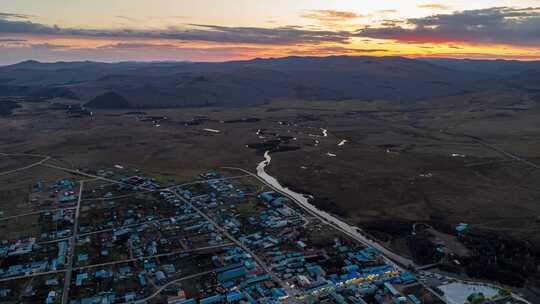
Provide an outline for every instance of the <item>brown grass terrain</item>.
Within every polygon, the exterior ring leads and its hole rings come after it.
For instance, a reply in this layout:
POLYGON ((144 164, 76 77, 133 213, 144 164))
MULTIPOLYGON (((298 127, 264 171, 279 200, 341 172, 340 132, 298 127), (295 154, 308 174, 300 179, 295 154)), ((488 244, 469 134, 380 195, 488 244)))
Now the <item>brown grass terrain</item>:
MULTIPOLYGON (((253 171, 262 158, 264 147, 257 150, 248 147, 274 140, 280 142, 279 147, 287 147, 288 152, 274 152, 269 171, 286 185, 314 195, 314 203, 363 228, 405 254, 411 254, 404 238, 411 232, 413 223, 428 223, 437 229, 448 232, 456 223, 465 222, 474 230, 492 232, 536 244, 540 244, 540 171, 534 165, 540 163, 540 104, 531 96, 514 92, 494 92, 439 99, 406 107, 386 102, 322 102, 276 101, 266 105, 246 108, 195 108, 144 110, 145 113, 127 114, 127 110, 103 110, 95 112, 93 117, 71 118, 63 111, 49 109, 51 102, 26 104, 11 117, 1 118, 0 152, 49 154, 65 166, 94 169, 105 168, 116 164, 139 169, 162 180, 189 181, 202 171, 223 166, 235 166, 253 171), (246 122, 224 122, 244 118, 257 118, 246 122), (200 124, 185 125, 202 116, 200 124), (328 136, 324 138, 321 128, 328 129, 328 136), (523 159, 517 160, 504 153, 509 153, 523 159), (204 129, 220 130, 215 133, 204 129), (348 141, 340 146, 342 140, 348 141)), ((11 169, 18 165, 7 159, 0 168, 11 169)))
MULTIPOLYGON (((289 145, 301 147, 295 151, 276 153, 269 170, 287 184, 332 201, 338 214, 358 223, 387 219, 400 219, 410 221, 423 221, 435 218, 451 223, 466 222, 488 229, 502 230, 514 235, 538 240, 540 225, 535 218, 540 215, 538 171, 523 163, 514 161, 462 134, 480 137, 491 144, 534 161, 540 158, 540 122, 537 118, 540 106, 522 96, 519 105, 515 105, 515 96, 469 96, 438 101, 405 109, 393 104, 350 102, 275 102, 264 106, 249 108, 222 108, 168 109, 146 111, 147 116, 167 116, 157 128, 150 122, 136 119, 134 115, 125 115, 125 111, 98 111, 94 118, 67 118, 63 111, 50 111, 47 103, 27 105, 14 116, 0 120, 2 130, 0 151, 47 154, 80 168, 98 168, 118 164, 139 168, 157 176, 188 180, 204 170, 221 166, 236 166, 252 170, 262 158, 245 144, 265 141, 275 135, 296 137, 289 145), (207 116, 210 120, 199 125, 186 126, 182 123, 196 116, 207 116), (255 117, 261 120, 256 122, 224 123, 220 122, 245 117, 255 117), (266 130, 263 139, 255 135, 258 129, 266 130), (320 128, 329 129, 329 137, 323 137, 320 128), (202 129, 217 129, 220 133, 207 132, 202 129), (342 139, 348 140, 343 146, 337 146, 342 139), (467 157, 451 157, 454 153, 467 157), (327 153, 338 155, 331 158, 327 153)), ((17 167, 10 161, 5 161, 5 168, 17 167)))

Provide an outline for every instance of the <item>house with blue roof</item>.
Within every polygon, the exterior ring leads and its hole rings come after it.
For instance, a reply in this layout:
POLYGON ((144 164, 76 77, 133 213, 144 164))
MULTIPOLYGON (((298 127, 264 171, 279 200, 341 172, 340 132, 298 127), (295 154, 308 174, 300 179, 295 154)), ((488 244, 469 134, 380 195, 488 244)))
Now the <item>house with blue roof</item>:
POLYGON ((417 279, 414 275, 409 272, 402 272, 399 277, 401 281, 401 283, 405 284, 409 284, 413 283, 417 281, 417 279))
POLYGON ((324 276, 325 276, 326 273, 325 272, 321 267, 317 265, 312 265, 314 266, 310 266, 306 267, 307 270, 309 274, 313 277, 318 278, 324 276))
POLYGON ((261 193, 259 197, 266 202, 269 203, 273 200, 274 200, 274 192, 270 191, 269 192, 265 192, 261 193))
POLYGON ((8 275, 6 276, 15 276, 20 275, 23 271, 23 265, 13 265, 9 267, 6 274, 8 275))
POLYGON ((271 292, 271 295, 275 298, 279 298, 286 297, 287 295, 287 293, 281 288, 272 288, 270 292, 271 292))
POLYGON ((125 277, 130 276, 132 275, 131 268, 128 266, 124 266, 119 269, 119 271, 120 275, 125 277))
POLYGON ((0 298, 4 298, 6 297, 11 293, 11 289, 1 288, 0 289, 0 298))
POLYGON ((126 293, 124 297, 125 302, 130 302, 136 300, 136 294, 133 292, 128 292, 130 293, 126 293))
POLYGON ((138 275, 139 284, 143 287, 147 285, 145 276, 143 272, 140 272, 138 275))
POLYGON ((77 196, 73 195, 64 195, 57 200, 61 203, 66 203, 76 201, 78 199, 77 196))
POLYGON ((76 280, 76 286, 80 286, 84 283, 85 282, 83 281, 88 279, 88 273, 79 273, 78 275, 77 273, 76 280))
POLYGON ((156 268, 156 266, 155 262, 153 262, 146 260, 144 263, 144 269, 147 270, 151 270, 156 268))
POLYGON ((175 301, 172 303, 177 304, 195 304, 198 302, 194 299, 185 299, 183 300, 175 301))
POLYGON ((84 253, 81 253, 79 254, 77 259, 79 263, 88 261, 88 254, 84 253))
POLYGON ((459 223, 455 228, 455 230, 459 233, 463 233, 467 230, 468 226, 468 224, 464 223, 459 223))
POLYGON ((158 271, 155 273, 155 277, 156 281, 160 282, 166 280, 166 276, 163 271, 158 271))
POLYGON ((234 291, 226 294, 226 301, 230 303, 239 301, 243 299, 244 299, 244 295, 240 292, 238 291, 234 291))
POLYGON ((165 272, 165 273, 170 274, 172 274, 176 272, 176 269, 174 265, 172 264, 165 264, 167 265, 163 265, 162 267, 165 272))
POLYGON ((205 298, 204 298, 199 301, 199 304, 208 304, 221 303, 224 297, 221 295, 216 295, 212 296, 209 297, 205 298))
POLYGON ((223 282, 239 278, 244 276, 247 274, 246 270, 243 266, 241 267, 229 270, 223 272, 218 274, 217 277, 218 282, 223 282))
POLYGON ((58 295, 57 292, 53 291, 50 291, 47 296, 46 300, 46 304, 52 304, 54 303, 57 296, 58 295))
POLYGON ((106 279, 112 277, 112 273, 108 271, 104 270, 100 270, 95 273, 95 277, 99 279, 106 279))
POLYGON ((412 294, 411 294, 407 296, 413 304, 422 304, 423 302, 414 295, 412 294))

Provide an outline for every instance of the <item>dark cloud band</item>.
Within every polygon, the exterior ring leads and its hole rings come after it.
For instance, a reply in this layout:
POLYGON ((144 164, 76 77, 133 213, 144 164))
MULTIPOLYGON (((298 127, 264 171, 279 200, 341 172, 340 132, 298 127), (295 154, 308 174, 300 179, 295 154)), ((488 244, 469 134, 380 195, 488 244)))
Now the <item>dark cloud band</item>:
POLYGON ((463 11, 450 14, 440 14, 422 18, 407 19, 406 26, 398 25, 393 25, 374 28, 369 27, 361 30, 357 33, 358 36, 382 39, 388 39, 410 43, 444 43, 453 42, 487 44, 508 44, 524 46, 540 46, 540 8, 529 8, 519 9, 507 7, 496 7, 487 9, 463 11))
POLYGON ((200 41, 230 43, 263 44, 281 45, 300 44, 315 44, 328 42, 347 43, 351 37, 351 33, 344 31, 309 30, 296 27, 258 28, 259 27, 228 27, 212 25, 191 24, 184 28, 169 28, 162 30, 137 30, 133 29, 119 30, 99 30, 91 29, 61 28, 57 26, 50 26, 27 21, 5 19, 0 19, 0 33, 44 35, 58 35, 92 37, 127 38, 170 39, 188 41, 200 41))

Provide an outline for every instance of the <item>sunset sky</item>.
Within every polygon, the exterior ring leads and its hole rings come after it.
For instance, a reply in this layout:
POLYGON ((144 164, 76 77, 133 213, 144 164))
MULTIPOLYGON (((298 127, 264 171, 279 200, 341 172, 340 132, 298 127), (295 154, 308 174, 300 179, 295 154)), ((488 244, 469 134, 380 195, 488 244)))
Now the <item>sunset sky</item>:
POLYGON ((540 59, 540 0, 468 0, 425 1, 419 0, 380 0, 376 1, 340 0, 151 0, 0 0, 0 64, 9 64, 29 59, 44 61, 60 61, 89 60, 110 62, 121 61, 187 60, 192 61, 217 61, 247 59, 261 57, 346 55, 398 56, 417 57, 493 58, 531 60, 540 59))

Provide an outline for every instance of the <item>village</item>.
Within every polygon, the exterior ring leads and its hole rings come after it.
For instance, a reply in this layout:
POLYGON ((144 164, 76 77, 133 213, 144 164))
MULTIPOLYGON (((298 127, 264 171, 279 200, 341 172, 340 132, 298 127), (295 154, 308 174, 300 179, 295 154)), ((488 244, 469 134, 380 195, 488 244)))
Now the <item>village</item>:
MULTIPOLYGON (((296 205, 293 201, 251 175, 229 170, 204 172, 192 182, 177 184, 148 177, 137 170, 118 165, 104 170, 67 172, 61 178, 45 180, 31 172, 26 172, 22 180, 32 182, 28 187, 27 213, 0 217, 3 233, 0 243, 0 303, 70 303, 74 304, 113 303, 174 303, 178 304, 243 303, 395 303, 409 304, 432 303, 446 303, 441 290, 426 280, 430 274, 406 268, 387 259, 378 250, 360 243, 296 205)), ((508 295, 498 294, 489 296, 495 300, 509 300, 508 295)), ((475 303, 484 294, 478 293, 469 302, 475 303)), ((60 170, 58 166, 50 166, 47 170, 60 170)))

